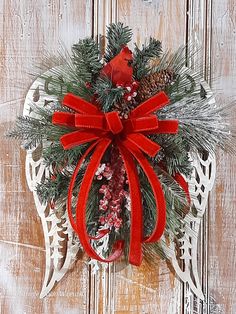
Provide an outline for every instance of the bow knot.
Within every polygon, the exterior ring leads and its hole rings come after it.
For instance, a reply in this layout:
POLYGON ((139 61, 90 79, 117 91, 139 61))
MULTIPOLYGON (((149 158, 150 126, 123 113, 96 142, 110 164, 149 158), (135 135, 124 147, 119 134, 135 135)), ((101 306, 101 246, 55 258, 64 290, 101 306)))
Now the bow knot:
POLYGON ((119 134, 123 129, 123 125, 118 113, 119 112, 113 111, 111 112, 105 113, 105 120, 106 118, 107 125, 110 131, 115 135, 115 134, 119 134))

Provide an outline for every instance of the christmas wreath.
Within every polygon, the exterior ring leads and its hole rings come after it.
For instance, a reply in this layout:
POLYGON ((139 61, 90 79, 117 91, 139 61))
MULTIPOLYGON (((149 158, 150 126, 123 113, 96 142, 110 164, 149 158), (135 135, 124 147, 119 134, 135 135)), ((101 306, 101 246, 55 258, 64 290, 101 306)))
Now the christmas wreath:
POLYGON ((186 227, 185 218, 188 212, 197 215, 193 204, 188 182, 193 170, 193 157, 198 154, 214 153, 217 147, 231 152, 234 134, 230 131, 227 120, 228 108, 217 106, 205 92, 199 69, 193 70, 186 66, 193 53, 188 52, 186 59, 186 47, 180 48, 176 53, 162 52, 161 41, 151 38, 141 47, 135 44, 132 52, 127 46, 132 36, 132 30, 121 23, 108 25, 106 52, 102 54, 101 49, 92 38, 83 39, 72 46, 72 54, 64 57, 62 63, 41 76, 44 81, 44 92, 52 97, 51 101, 45 102, 43 106, 39 106, 34 103, 30 104, 30 110, 33 114, 19 117, 9 136, 21 139, 25 150, 40 145, 43 161, 49 170, 49 175, 35 187, 40 200, 45 203, 49 203, 55 212, 61 213, 60 217, 67 213, 77 242, 90 257, 101 262, 111 262, 123 257, 129 264, 140 265, 143 257, 149 262, 158 255, 168 259, 169 241, 175 242, 183 233, 186 227))

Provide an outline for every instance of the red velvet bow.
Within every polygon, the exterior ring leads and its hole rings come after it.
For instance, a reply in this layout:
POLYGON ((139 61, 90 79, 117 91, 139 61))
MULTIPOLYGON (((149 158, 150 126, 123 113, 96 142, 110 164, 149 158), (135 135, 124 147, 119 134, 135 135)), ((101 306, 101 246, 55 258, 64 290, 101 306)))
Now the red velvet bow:
POLYGON ((177 133, 178 125, 178 121, 174 120, 158 120, 154 112, 160 109, 169 103, 169 99, 164 92, 160 92, 140 105, 130 112, 130 117, 126 120, 120 119, 118 113, 114 111, 106 113, 100 111, 98 107, 72 94, 68 94, 64 97, 63 104, 77 113, 55 112, 52 119, 54 124, 70 127, 75 130, 61 137, 61 142, 64 148, 67 149, 86 143, 92 142, 89 147, 79 161, 72 176, 69 188, 68 197, 68 213, 72 226, 79 237, 81 243, 87 253, 90 257, 103 262, 111 262, 121 256, 124 245, 124 241, 117 241, 114 246, 113 251, 109 257, 105 259, 99 256, 90 244, 90 240, 100 238, 109 231, 105 231, 97 237, 90 237, 87 232, 86 221, 86 205, 93 180, 98 167, 105 152, 112 143, 117 146, 123 159, 128 179, 130 192, 131 204, 130 240, 129 259, 129 263, 140 266, 142 258, 142 242, 154 242, 158 241, 164 232, 166 217, 166 207, 164 194, 157 176, 145 155, 154 157, 160 149, 159 145, 146 136, 150 134, 166 133, 173 134, 177 133), (137 169, 135 159, 146 175, 154 194, 156 205, 156 219, 155 226, 152 233, 146 238, 143 237, 142 208, 142 200, 137 169), (76 207, 76 214, 74 219, 72 212, 71 203, 72 193, 76 178, 82 163, 91 152, 91 156, 81 184, 76 207))

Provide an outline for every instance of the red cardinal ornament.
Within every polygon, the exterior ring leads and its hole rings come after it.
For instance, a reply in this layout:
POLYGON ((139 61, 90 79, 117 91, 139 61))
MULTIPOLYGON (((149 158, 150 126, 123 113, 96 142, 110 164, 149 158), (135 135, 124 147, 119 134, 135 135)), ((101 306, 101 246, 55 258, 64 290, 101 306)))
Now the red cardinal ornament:
POLYGON ((132 52, 128 47, 124 47, 120 52, 120 53, 113 58, 110 62, 105 65, 101 72, 101 75, 104 75, 109 77, 114 85, 118 86, 122 86, 128 84, 132 82, 133 70, 132 66, 133 58, 132 52))

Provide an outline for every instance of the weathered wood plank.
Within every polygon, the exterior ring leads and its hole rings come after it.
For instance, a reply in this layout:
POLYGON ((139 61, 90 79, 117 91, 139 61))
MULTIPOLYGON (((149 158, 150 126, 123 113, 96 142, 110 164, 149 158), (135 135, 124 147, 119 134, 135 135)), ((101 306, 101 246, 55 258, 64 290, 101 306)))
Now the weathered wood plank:
MULTIPOLYGON (((211 35, 211 15, 212 13, 211 0, 203 1, 199 1, 189 0, 187 3, 187 37, 188 35, 187 42, 190 49, 194 49, 198 52, 191 58, 189 66, 200 71, 203 78, 210 84, 211 78, 211 44, 212 40, 211 35)), ((208 224, 208 209, 207 207, 200 226, 200 230, 198 238, 198 268, 200 281, 202 286, 202 290, 205 297, 204 301, 199 299, 189 291, 189 287, 188 284, 184 284, 184 293, 186 296, 186 301, 184 305, 184 313, 188 313, 188 304, 191 303, 196 313, 201 313, 207 311, 208 297, 208 224)))
POLYGON ((92 27, 92 1, 60 0, 45 0, 39 1, 27 0, 21 1, 5 0, 0 2, 1 71, 0 80, 1 111, 0 118, 0 145, 1 149, 0 156, 0 217, 1 221, 0 230, 0 292, 1 313, 7 314, 22 313, 87 313, 89 304, 89 271, 83 261, 79 261, 73 271, 73 275, 69 273, 45 300, 39 299, 45 265, 45 257, 43 235, 40 220, 37 214, 32 196, 27 187, 24 172, 25 155, 16 142, 10 141, 4 137, 4 133, 10 128, 17 115, 22 113, 24 98, 28 88, 32 82, 32 77, 27 72, 35 72, 35 64, 40 64, 46 52, 55 54, 60 46, 60 41, 69 49, 72 44, 82 37, 91 35, 92 27))
MULTIPOLYGON (((236 168, 235 157, 219 152, 217 155, 217 164, 218 168, 215 188, 211 196, 209 216, 209 235, 208 286, 210 298, 209 309, 209 313, 236 313, 236 291, 235 274, 236 270, 235 257, 236 244, 234 235, 236 222, 236 191, 235 178, 236 168)), ((236 5, 234 0, 225 0, 223 1, 212 1, 212 45, 211 50, 212 68, 212 86, 217 94, 217 98, 219 105, 232 103, 234 100, 234 106, 231 111, 232 115, 231 124, 235 127, 236 115, 235 105, 236 95, 235 91, 236 75, 236 5)))
POLYGON ((173 1, 161 1, 163 0, 144 1, 140 0, 136 1, 132 1, 118 0, 118 8, 117 19, 128 25, 133 29, 135 41, 139 44, 142 44, 145 39, 152 36, 161 40, 163 45, 163 50, 170 48, 171 49, 175 49, 184 44, 186 40, 186 1, 182 0, 173 1))

